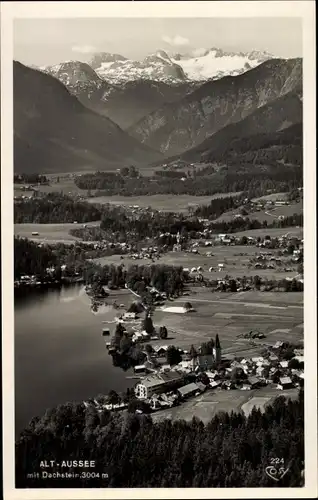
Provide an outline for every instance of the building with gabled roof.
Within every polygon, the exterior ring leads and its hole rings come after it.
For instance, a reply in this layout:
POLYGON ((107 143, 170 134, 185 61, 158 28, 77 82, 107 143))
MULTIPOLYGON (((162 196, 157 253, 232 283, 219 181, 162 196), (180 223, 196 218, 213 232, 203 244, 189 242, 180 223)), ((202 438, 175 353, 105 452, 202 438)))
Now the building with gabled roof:
POLYGON ((135 389, 135 394, 138 399, 147 399, 154 394, 159 394, 168 390, 176 389, 182 385, 184 377, 182 374, 175 371, 169 371, 171 372, 154 373, 142 378, 139 383, 136 384, 135 389))

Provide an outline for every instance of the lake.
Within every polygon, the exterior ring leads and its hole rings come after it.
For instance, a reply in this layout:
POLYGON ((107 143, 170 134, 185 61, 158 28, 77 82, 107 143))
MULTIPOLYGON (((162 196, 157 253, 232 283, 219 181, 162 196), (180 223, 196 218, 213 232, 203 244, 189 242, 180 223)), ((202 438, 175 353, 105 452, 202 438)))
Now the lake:
MULTIPOLYGON (((111 357, 108 353, 104 343, 111 338, 102 336, 102 327, 109 326, 112 335, 116 324, 103 325, 102 321, 111 321, 118 312, 111 306, 102 307, 95 315, 90 308, 90 301, 81 285, 43 291, 27 291, 24 297, 16 297, 15 302, 15 395, 16 429, 17 434, 24 428, 33 416, 44 414, 45 410, 70 401, 82 401, 100 394, 107 394, 112 389, 119 392, 133 386, 135 381, 126 377, 132 373, 113 366, 111 357)), ((111 294, 109 304, 115 300, 126 305, 132 303, 132 296, 126 291, 111 294)))

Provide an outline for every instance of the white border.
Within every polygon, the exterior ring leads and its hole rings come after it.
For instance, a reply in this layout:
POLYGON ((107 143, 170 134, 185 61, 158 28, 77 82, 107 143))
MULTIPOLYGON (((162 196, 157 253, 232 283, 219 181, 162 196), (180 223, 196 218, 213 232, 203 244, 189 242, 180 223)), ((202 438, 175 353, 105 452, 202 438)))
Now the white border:
POLYGON ((2 276, 3 348, 2 364, 3 386, 3 459, 4 497, 11 500, 38 499, 99 498, 261 498, 315 498, 317 494, 317 342, 316 287, 316 218, 315 111, 316 107, 315 84, 315 1, 253 1, 168 2, 164 1, 146 2, 8 2, 1 4, 1 163, 2 276), (196 17, 301 17, 303 22, 304 88, 304 195, 305 284, 304 325, 306 371, 305 380, 305 436, 306 484, 304 488, 174 489, 15 489, 14 484, 14 334, 13 287, 12 273, 13 267, 13 156, 12 60, 13 56, 12 19, 17 18, 55 18, 133 17, 196 17))

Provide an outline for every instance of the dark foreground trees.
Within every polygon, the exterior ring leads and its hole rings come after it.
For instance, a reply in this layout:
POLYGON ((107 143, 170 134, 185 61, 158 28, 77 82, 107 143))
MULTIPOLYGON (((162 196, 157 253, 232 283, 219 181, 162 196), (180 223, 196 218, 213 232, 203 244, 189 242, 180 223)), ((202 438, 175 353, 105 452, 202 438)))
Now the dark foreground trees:
POLYGON ((61 464, 62 460, 95 460, 95 468, 77 470, 73 467, 64 469, 52 467, 49 472, 79 472, 79 477, 67 479, 45 479, 45 487, 248 487, 301 487, 304 456, 304 421, 303 398, 302 392, 296 401, 286 401, 284 397, 277 398, 271 406, 267 406, 263 414, 255 408, 248 417, 235 413, 219 413, 206 425, 196 418, 189 422, 164 420, 155 424, 147 415, 110 413, 106 411, 98 413, 96 409, 86 409, 80 404, 66 404, 48 412, 41 418, 34 418, 20 436, 16 444, 16 487, 43 487, 43 480, 29 477, 30 467, 40 469, 39 463, 43 457, 61 464), (267 476, 265 469, 271 465, 271 458, 283 459, 285 467, 290 469, 278 483, 267 476), (90 478, 81 477, 83 471, 94 473, 90 478))

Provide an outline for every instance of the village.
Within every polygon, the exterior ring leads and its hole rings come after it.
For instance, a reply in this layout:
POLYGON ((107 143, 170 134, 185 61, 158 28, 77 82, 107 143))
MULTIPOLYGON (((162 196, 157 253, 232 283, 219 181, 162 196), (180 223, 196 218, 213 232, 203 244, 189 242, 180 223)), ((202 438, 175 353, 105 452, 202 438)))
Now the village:
MULTIPOLYGON (((93 405, 99 411, 106 409, 111 411, 128 410, 143 413, 156 412, 182 405, 190 399, 194 400, 206 393, 218 399, 219 391, 248 391, 254 396, 263 388, 268 388, 277 394, 302 387, 304 383, 304 351, 302 342, 292 343, 278 340, 274 344, 262 342, 262 355, 254 356, 232 356, 223 353, 219 335, 198 346, 191 345, 187 349, 172 345, 166 345, 162 343, 168 335, 167 328, 164 333, 161 328, 148 332, 143 329, 143 323, 136 312, 125 312, 114 320, 122 325, 122 332, 130 337, 132 345, 138 346, 144 360, 143 364, 133 364, 134 375, 129 377, 137 380, 129 397, 111 396, 100 396, 85 402, 85 406, 93 405)), ((265 335, 255 330, 236 336, 243 337, 253 344, 253 339, 264 339, 265 335)), ((196 312, 189 302, 173 311, 188 314, 196 312)), ((117 350, 113 342, 105 342, 110 355, 114 355, 117 350)), ((102 330, 103 337, 110 335, 109 327, 102 330)))

